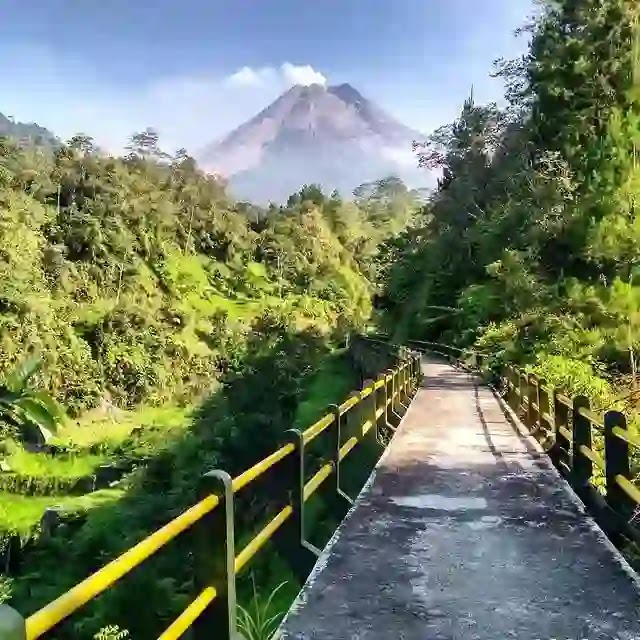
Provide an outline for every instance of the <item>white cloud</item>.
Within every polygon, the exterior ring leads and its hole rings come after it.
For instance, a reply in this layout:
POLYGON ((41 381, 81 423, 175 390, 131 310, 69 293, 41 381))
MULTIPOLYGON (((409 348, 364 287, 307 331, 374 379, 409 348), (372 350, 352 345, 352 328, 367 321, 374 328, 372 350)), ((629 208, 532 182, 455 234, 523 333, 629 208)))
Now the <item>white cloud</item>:
POLYGON ((249 87, 262 87, 277 79, 277 74, 274 68, 266 67, 255 69, 248 66, 244 66, 226 79, 226 83, 230 86, 249 87))
POLYGON ((283 89, 295 85, 307 86, 313 84, 327 85, 327 78, 309 64, 298 65, 285 61, 279 68, 269 67, 252 68, 248 66, 244 66, 226 78, 225 83, 230 86, 251 88, 273 86, 278 86, 283 89))
POLYGON ((280 72, 285 81, 293 85, 300 85, 307 86, 313 84, 327 85, 327 80, 325 76, 310 65, 296 65, 286 62, 280 67, 280 72))

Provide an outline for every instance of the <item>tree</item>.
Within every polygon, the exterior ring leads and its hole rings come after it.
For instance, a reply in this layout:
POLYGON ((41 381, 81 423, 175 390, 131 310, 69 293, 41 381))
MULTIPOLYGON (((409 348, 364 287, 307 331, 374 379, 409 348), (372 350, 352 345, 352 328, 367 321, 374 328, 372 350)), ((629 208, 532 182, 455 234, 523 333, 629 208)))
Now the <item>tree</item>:
POLYGON ((39 358, 30 358, 11 372, 0 385, 0 427, 4 426, 4 435, 11 433, 15 430, 24 441, 38 444, 47 442, 55 431, 57 424, 62 417, 62 413, 58 405, 47 393, 32 389, 29 385, 30 380, 37 372, 41 366, 39 358))
POLYGON ((309 202, 319 206, 323 204, 325 200, 325 196, 320 185, 316 184, 305 184, 299 191, 289 196, 287 203, 287 207, 292 207, 298 204, 301 204, 305 202, 309 202))
POLYGON ((129 158, 134 160, 138 159, 158 162, 166 159, 168 155, 159 149, 159 135, 155 129, 149 127, 141 132, 135 133, 131 136, 130 141, 126 148, 129 153, 129 158))
POLYGON ((66 146, 84 155, 89 155, 95 153, 96 149, 93 137, 83 133, 78 133, 73 136, 67 141, 66 146))
POLYGON ((175 153, 172 159, 172 166, 183 174, 192 175, 197 171, 197 164, 195 159, 189 155, 185 148, 180 148, 175 153))

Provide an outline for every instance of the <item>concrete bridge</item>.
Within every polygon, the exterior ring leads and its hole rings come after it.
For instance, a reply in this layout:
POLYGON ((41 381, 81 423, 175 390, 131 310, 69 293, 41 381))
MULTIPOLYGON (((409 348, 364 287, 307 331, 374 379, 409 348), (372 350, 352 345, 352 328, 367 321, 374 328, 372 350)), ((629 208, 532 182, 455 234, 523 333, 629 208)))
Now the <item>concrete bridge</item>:
POLYGON ((470 375, 443 363, 424 360, 422 384, 393 439, 355 505, 326 548, 281 627, 279 638, 293 640, 494 640, 513 638, 525 640, 640 639, 640 590, 637 576, 604 534, 534 440, 522 430, 510 412, 488 387, 479 385, 470 375))
MULTIPOLYGON (((593 412, 587 397, 569 398, 539 379, 512 366, 504 368, 504 394, 509 404, 470 374, 435 359, 420 359, 417 353, 383 344, 393 367, 373 379, 303 431, 289 430, 282 446, 235 477, 219 469, 203 474, 199 501, 29 617, 0 603, 0 640, 31 640, 57 636, 57 626, 189 529, 194 553, 193 599, 162 633, 159 640, 240 640, 236 615, 236 579, 270 541, 303 579, 311 573, 275 637, 285 640, 640 640, 640 590, 638 578, 590 514, 615 538, 640 541, 636 520, 640 496, 634 473, 640 439, 620 411, 593 412), (341 484, 341 466, 353 451, 380 453, 392 432, 396 432, 356 502, 322 554, 308 541, 305 532, 305 505, 320 489, 340 519, 352 502, 341 484), (265 523, 241 549, 236 549, 235 500, 268 479, 271 510, 265 523), (555 466, 537 442, 549 444, 555 466), (319 442, 320 459, 308 446, 319 442), (525 424, 508 408, 514 407, 525 424)), ((138 639, 159 637, 153 628, 138 639)), ((480 366, 483 355, 475 353, 472 361, 480 366)))

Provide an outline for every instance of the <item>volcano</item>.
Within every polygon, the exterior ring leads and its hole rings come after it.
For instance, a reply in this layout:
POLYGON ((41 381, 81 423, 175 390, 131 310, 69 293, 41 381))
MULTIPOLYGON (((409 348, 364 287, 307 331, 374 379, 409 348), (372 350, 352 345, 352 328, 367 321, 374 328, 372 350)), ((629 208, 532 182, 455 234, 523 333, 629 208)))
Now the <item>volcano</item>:
POLYGON ((220 174, 229 180, 230 190, 234 196, 262 203, 270 201, 281 202, 306 183, 321 184, 326 191, 337 189, 344 195, 349 195, 357 185, 392 175, 399 177, 413 187, 427 186, 428 176, 417 168, 417 160, 412 150, 412 141, 425 139, 423 135, 399 122, 348 84, 329 86, 315 84, 308 86, 295 85, 255 116, 219 140, 204 147, 197 155, 198 163, 206 170, 220 174))

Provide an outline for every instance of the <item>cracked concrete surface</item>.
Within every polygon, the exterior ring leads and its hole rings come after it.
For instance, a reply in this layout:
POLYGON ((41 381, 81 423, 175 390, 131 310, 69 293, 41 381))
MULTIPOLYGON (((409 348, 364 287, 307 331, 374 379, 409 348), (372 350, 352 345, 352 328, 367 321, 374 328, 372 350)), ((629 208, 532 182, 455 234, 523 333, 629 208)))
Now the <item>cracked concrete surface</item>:
POLYGON ((326 549, 282 625, 279 638, 290 640, 493 640, 508 638, 528 640, 635 640, 640 638, 640 592, 635 575, 613 548, 545 457, 511 427, 489 388, 475 386, 471 377, 442 363, 426 362, 424 382, 393 440, 357 502, 326 549))

